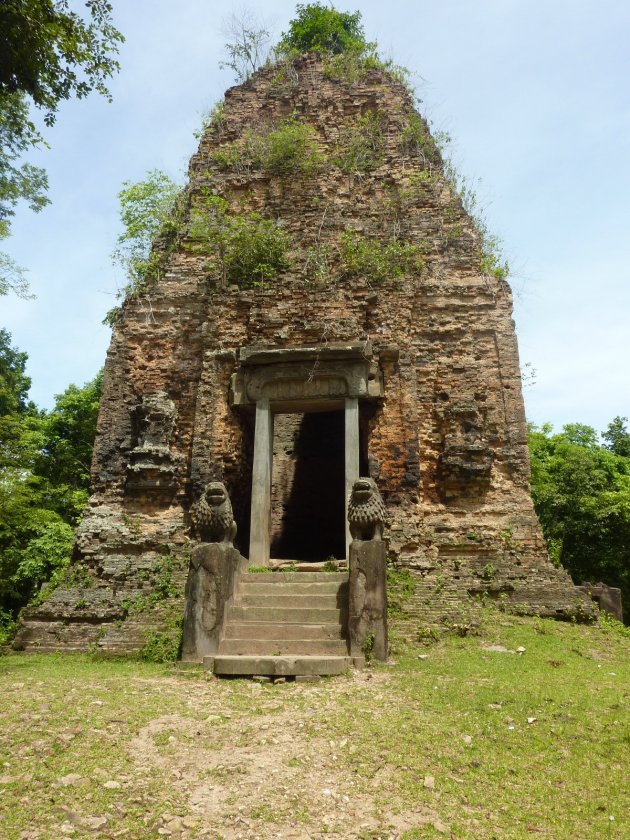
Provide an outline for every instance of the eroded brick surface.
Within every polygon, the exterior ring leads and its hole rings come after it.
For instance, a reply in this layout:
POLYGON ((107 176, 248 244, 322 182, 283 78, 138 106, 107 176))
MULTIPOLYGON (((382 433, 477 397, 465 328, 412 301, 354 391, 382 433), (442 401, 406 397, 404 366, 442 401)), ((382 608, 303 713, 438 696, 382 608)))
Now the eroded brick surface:
POLYGON ((438 153, 402 150, 401 138, 413 104, 404 88, 375 70, 355 85, 326 78, 320 63, 312 57, 298 61, 296 84, 278 84, 274 68, 262 70, 247 83, 227 92, 223 125, 208 130, 190 164, 187 206, 205 190, 226 197, 233 212, 258 211, 281 224, 292 239, 288 269, 263 288, 221 287, 210 261, 187 237, 185 217, 174 250, 166 256, 157 286, 125 303, 108 351, 93 468, 93 495, 77 540, 77 566, 84 575, 80 585, 57 591, 45 605, 29 612, 17 644, 28 647, 138 650, 149 629, 159 629, 167 612, 181 602, 190 542, 187 513, 205 481, 222 480, 229 490, 238 527, 237 546, 247 553, 253 435, 253 416, 230 406, 230 382, 241 346, 298 347, 371 340, 384 377, 384 399, 360 406, 364 469, 376 480, 389 512, 389 555, 395 566, 413 572, 416 593, 405 602, 402 626, 413 636, 419 626, 454 621, 473 595, 486 593, 526 612, 560 616, 591 609, 565 573, 550 564, 529 494, 529 466, 519 364, 509 284, 481 270, 479 234, 444 178, 438 153), (252 169, 221 171, 211 153, 241 137, 249 126, 276 125, 292 114, 313 126, 327 165, 318 174, 281 176, 252 169), (396 238, 421 246, 426 267, 403 279, 375 282, 369 277, 344 277, 338 244, 345 229, 388 242, 396 238), (382 163, 372 171, 346 174, 332 163, 342 131, 369 111, 380 115, 384 141, 382 163), (164 557, 176 558, 173 584, 179 595, 133 613, 126 608, 130 599, 151 599, 164 557), (153 443, 143 442, 138 419, 151 415, 153 443), (142 474, 148 456, 160 462, 143 487, 142 474), (173 405, 160 439, 160 407, 173 405), (313 254, 326 254, 324 270, 316 271, 313 254))

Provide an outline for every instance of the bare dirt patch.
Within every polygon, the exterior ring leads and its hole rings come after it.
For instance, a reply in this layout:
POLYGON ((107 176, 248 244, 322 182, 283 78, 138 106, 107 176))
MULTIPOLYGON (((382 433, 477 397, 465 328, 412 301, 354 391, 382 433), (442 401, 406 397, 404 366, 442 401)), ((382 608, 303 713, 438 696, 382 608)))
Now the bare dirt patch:
MULTIPOLYGON (((386 674, 355 674, 349 678, 309 684, 262 685, 256 682, 243 684, 245 693, 250 693, 259 714, 243 712, 212 713, 205 717, 167 715, 153 720, 128 744, 139 774, 160 772, 163 782, 175 788, 184 807, 178 814, 165 813, 157 819, 155 827, 160 835, 186 837, 196 834, 233 840, 237 838, 399 837, 410 828, 428 824, 443 832, 448 831, 438 814, 426 808, 399 814, 395 796, 388 796, 388 774, 379 774, 370 780, 356 780, 345 765, 344 757, 360 748, 347 738, 329 739, 318 735, 317 716, 312 712, 350 692, 363 695, 369 701, 391 678, 386 674), (379 806, 380 797, 390 800, 388 809, 379 806)), ((223 694, 223 686, 215 684, 217 693, 223 694)))

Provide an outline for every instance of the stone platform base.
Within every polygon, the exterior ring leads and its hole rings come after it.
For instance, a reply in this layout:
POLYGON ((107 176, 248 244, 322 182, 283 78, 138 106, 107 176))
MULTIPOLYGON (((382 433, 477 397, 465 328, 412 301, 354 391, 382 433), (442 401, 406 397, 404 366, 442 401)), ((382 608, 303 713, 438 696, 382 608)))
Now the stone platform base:
POLYGON ((203 667, 217 675, 224 676, 303 676, 307 675, 322 676, 340 675, 347 672, 353 667, 363 667, 363 657, 323 656, 241 656, 218 655, 213 657, 204 657, 203 667))

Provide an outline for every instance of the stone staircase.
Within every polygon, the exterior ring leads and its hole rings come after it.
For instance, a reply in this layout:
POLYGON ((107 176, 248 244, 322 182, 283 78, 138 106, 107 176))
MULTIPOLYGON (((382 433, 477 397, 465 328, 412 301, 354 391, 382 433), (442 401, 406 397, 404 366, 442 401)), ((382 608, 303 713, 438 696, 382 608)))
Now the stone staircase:
POLYGON ((343 673, 353 666, 347 638, 348 572, 275 571, 268 573, 245 573, 241 575, 232 603, 228 607, 223 635, 217 654, 203 662, 217 674, 227 676, 257 675, 269 676, 329 675, 343 673))

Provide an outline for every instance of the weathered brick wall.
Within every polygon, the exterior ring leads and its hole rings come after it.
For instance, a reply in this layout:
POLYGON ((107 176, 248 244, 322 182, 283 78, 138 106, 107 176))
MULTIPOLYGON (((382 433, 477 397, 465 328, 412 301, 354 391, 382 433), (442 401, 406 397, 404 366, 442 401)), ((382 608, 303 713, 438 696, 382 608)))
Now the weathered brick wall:
POLYGON ((116 324, 107 360, 93 467, 93 496, 77 541, 77 568, 84 570, 82 583, 56 591, 43 608, 31 610, 17 644, 29 647, 84 647, 92 643, 103 649, 138 650, 148 626, 160 627, 162 603, 135 620, 124 605, 155 590, 155 564, 168 555, 186 563, 189 541, 186 514, 195 495, 208 479, 224 480, 232 497, 241 550, 247 551, 253 434, 251 415, 230 407, 229 386, 242 346, 291 347, 371 340, 383 369, 385 397, 378 405, 361 405, 364 460, 391 513, 389 533, 391 562, 414 573, 417 593, 405 605, 407 631, 454 615, 470 596, 484 591, 533 613, 567 615, 585 603, 565 574, 550 565, 530 498, 526 430, 510 288, 505 281, 481 270, 479 234, 443 175, 439 154, 429 141, 414 152, 400 142, 413 105, 405 88, 376 70, 354 85, 326 77, 321 62, 311 56, 297 61, 295 83, 278 82, 277 70, 269 67, 226 94, 223 122, 207 131, 191 161, 186 199, 188 209, 204 194, 223 195, 234 213, 256 211, 280 223, 291 239, 288 270, 262 288, 221 287, 215 267, 188 236, 186 211, 175 247, 165 256, 158 284, 126 302, 116 324), (246 129, 277 125, 290 115, 311 125, 326 163, 320 172, 282 176, 248 167, 227 171, 218 166, 212 154, 242 137, 246 129), (426 267, 406 277, 376 283, 370 276, 347 278, 341 264, 339 238, 347 229, 388 242, 398 239, 421 247, 426 267), (172 408, 172 432, 163 435, 159 492, 134 488, 127 464, 146 456, 132 418, 142 416, 142 401, 155 393, 172 408), (367 113, 380 115, 384 143, 380 165, 369 171, 346 174, 333 162, 342 132, 367 113), (324 277, 313 269, 313 246, 327 255, 324 277))

